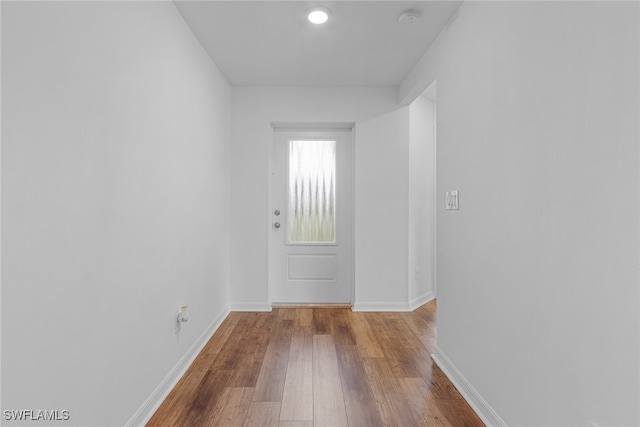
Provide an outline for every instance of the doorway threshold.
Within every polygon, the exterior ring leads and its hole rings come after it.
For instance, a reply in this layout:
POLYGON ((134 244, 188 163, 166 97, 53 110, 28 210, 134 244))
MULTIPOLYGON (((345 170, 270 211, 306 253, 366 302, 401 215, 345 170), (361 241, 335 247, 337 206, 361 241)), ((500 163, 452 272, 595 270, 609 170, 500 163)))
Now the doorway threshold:
POLYGON ((271 303, 272 308, 326 308, 352 308, 352 304, 348 303, 271 303))

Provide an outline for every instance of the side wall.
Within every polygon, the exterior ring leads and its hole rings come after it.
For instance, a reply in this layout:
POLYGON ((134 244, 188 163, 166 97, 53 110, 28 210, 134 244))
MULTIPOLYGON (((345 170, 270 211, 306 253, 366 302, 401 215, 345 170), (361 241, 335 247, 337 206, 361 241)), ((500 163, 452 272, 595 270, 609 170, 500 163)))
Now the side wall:
POLYGON ((440 37, 401 86, 400 99, 407 98, 413 88, 438 78, 437 217, 438 348, 509 426, 570 426, 581 425, 624 426, 639 425, 639 197, 639 3, 633 2, 465 2, 456 20, 440 37), (444 192, 460 189, 460 211, 444 211, 444 192))
POLYGON ((69 426, 123 426, 192 347, 226 313, 228 297, 228 238, 230 87, 207 56, 171 2, 2 2, 2 409, 69 410, 69 426), (178 335, 174 329, 176 310, 188 303, 191 317, 178 335))
POLYGON ((408 260, 408 277, 409 281, 408 296, 411 309, 435 297, 435 257, 434 182, 435 178, 434 171, 435 140, 434 129, 435 112, 433 103, 421 95, 410 106, 409 190, 408 227, 408 241, 409 245, 408 260))
POLYGON ((232 114, 231 195, 231 306, 235 309, 268 309, 270 302, 268 280, 269 263, 268 258, 270 224, 269 201, 269 149, 272 136, 271 122, 355 122, 355 181, 354 185, 355 231, 355 304, 361 308, 407 308, 407 233, 409 129, 409 108, 398 106, 395 88, 233 88, 232 114))

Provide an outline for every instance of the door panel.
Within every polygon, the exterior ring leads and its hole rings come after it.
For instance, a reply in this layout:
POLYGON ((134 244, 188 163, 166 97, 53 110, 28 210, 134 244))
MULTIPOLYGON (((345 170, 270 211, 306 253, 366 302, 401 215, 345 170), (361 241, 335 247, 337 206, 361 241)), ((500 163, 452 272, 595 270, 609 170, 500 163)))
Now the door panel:
POLYGON ((316 254, 306 255, 302 254, 298 255, 288 254, 288 271, 287 280, 302 280, 333 281, 337 281, 337 256, 333 254, 329 255, 322 255, 316 254))
POLYGON ((352 284, 352 238, 351 157, 352 147, 350 130, 296 131, 283 131, 275 129, 272 148, 271 231, 270 263, 272 303, 350 303, 352 284))

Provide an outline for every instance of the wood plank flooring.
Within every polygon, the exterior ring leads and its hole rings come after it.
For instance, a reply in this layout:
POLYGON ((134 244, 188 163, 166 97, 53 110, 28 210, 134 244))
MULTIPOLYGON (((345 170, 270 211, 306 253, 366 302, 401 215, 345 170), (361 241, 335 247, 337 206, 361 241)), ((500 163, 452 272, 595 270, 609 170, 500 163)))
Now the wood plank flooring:
POLYGON ((484 425, 445 376, 430 358, 436 343, 436 302, 432 301, 410 313, 374 313, 352 312, 350 308, 276 308, 270 313, 232 312, 226 319, 148 423, 147 427, 202 426, 276 426, 280 427, 399 426, 439 426, 472 427, 484 425))

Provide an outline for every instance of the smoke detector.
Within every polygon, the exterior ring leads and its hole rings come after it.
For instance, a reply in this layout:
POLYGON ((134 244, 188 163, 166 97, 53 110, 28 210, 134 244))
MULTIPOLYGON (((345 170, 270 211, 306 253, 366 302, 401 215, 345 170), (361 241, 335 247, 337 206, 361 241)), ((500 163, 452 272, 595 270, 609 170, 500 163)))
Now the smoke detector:
POLYGON ((416 24, 418 21, 418 17, 419 19, 420 12, 414 9, 409 9, 402 13, 398 19, 401 24, 416 24))

